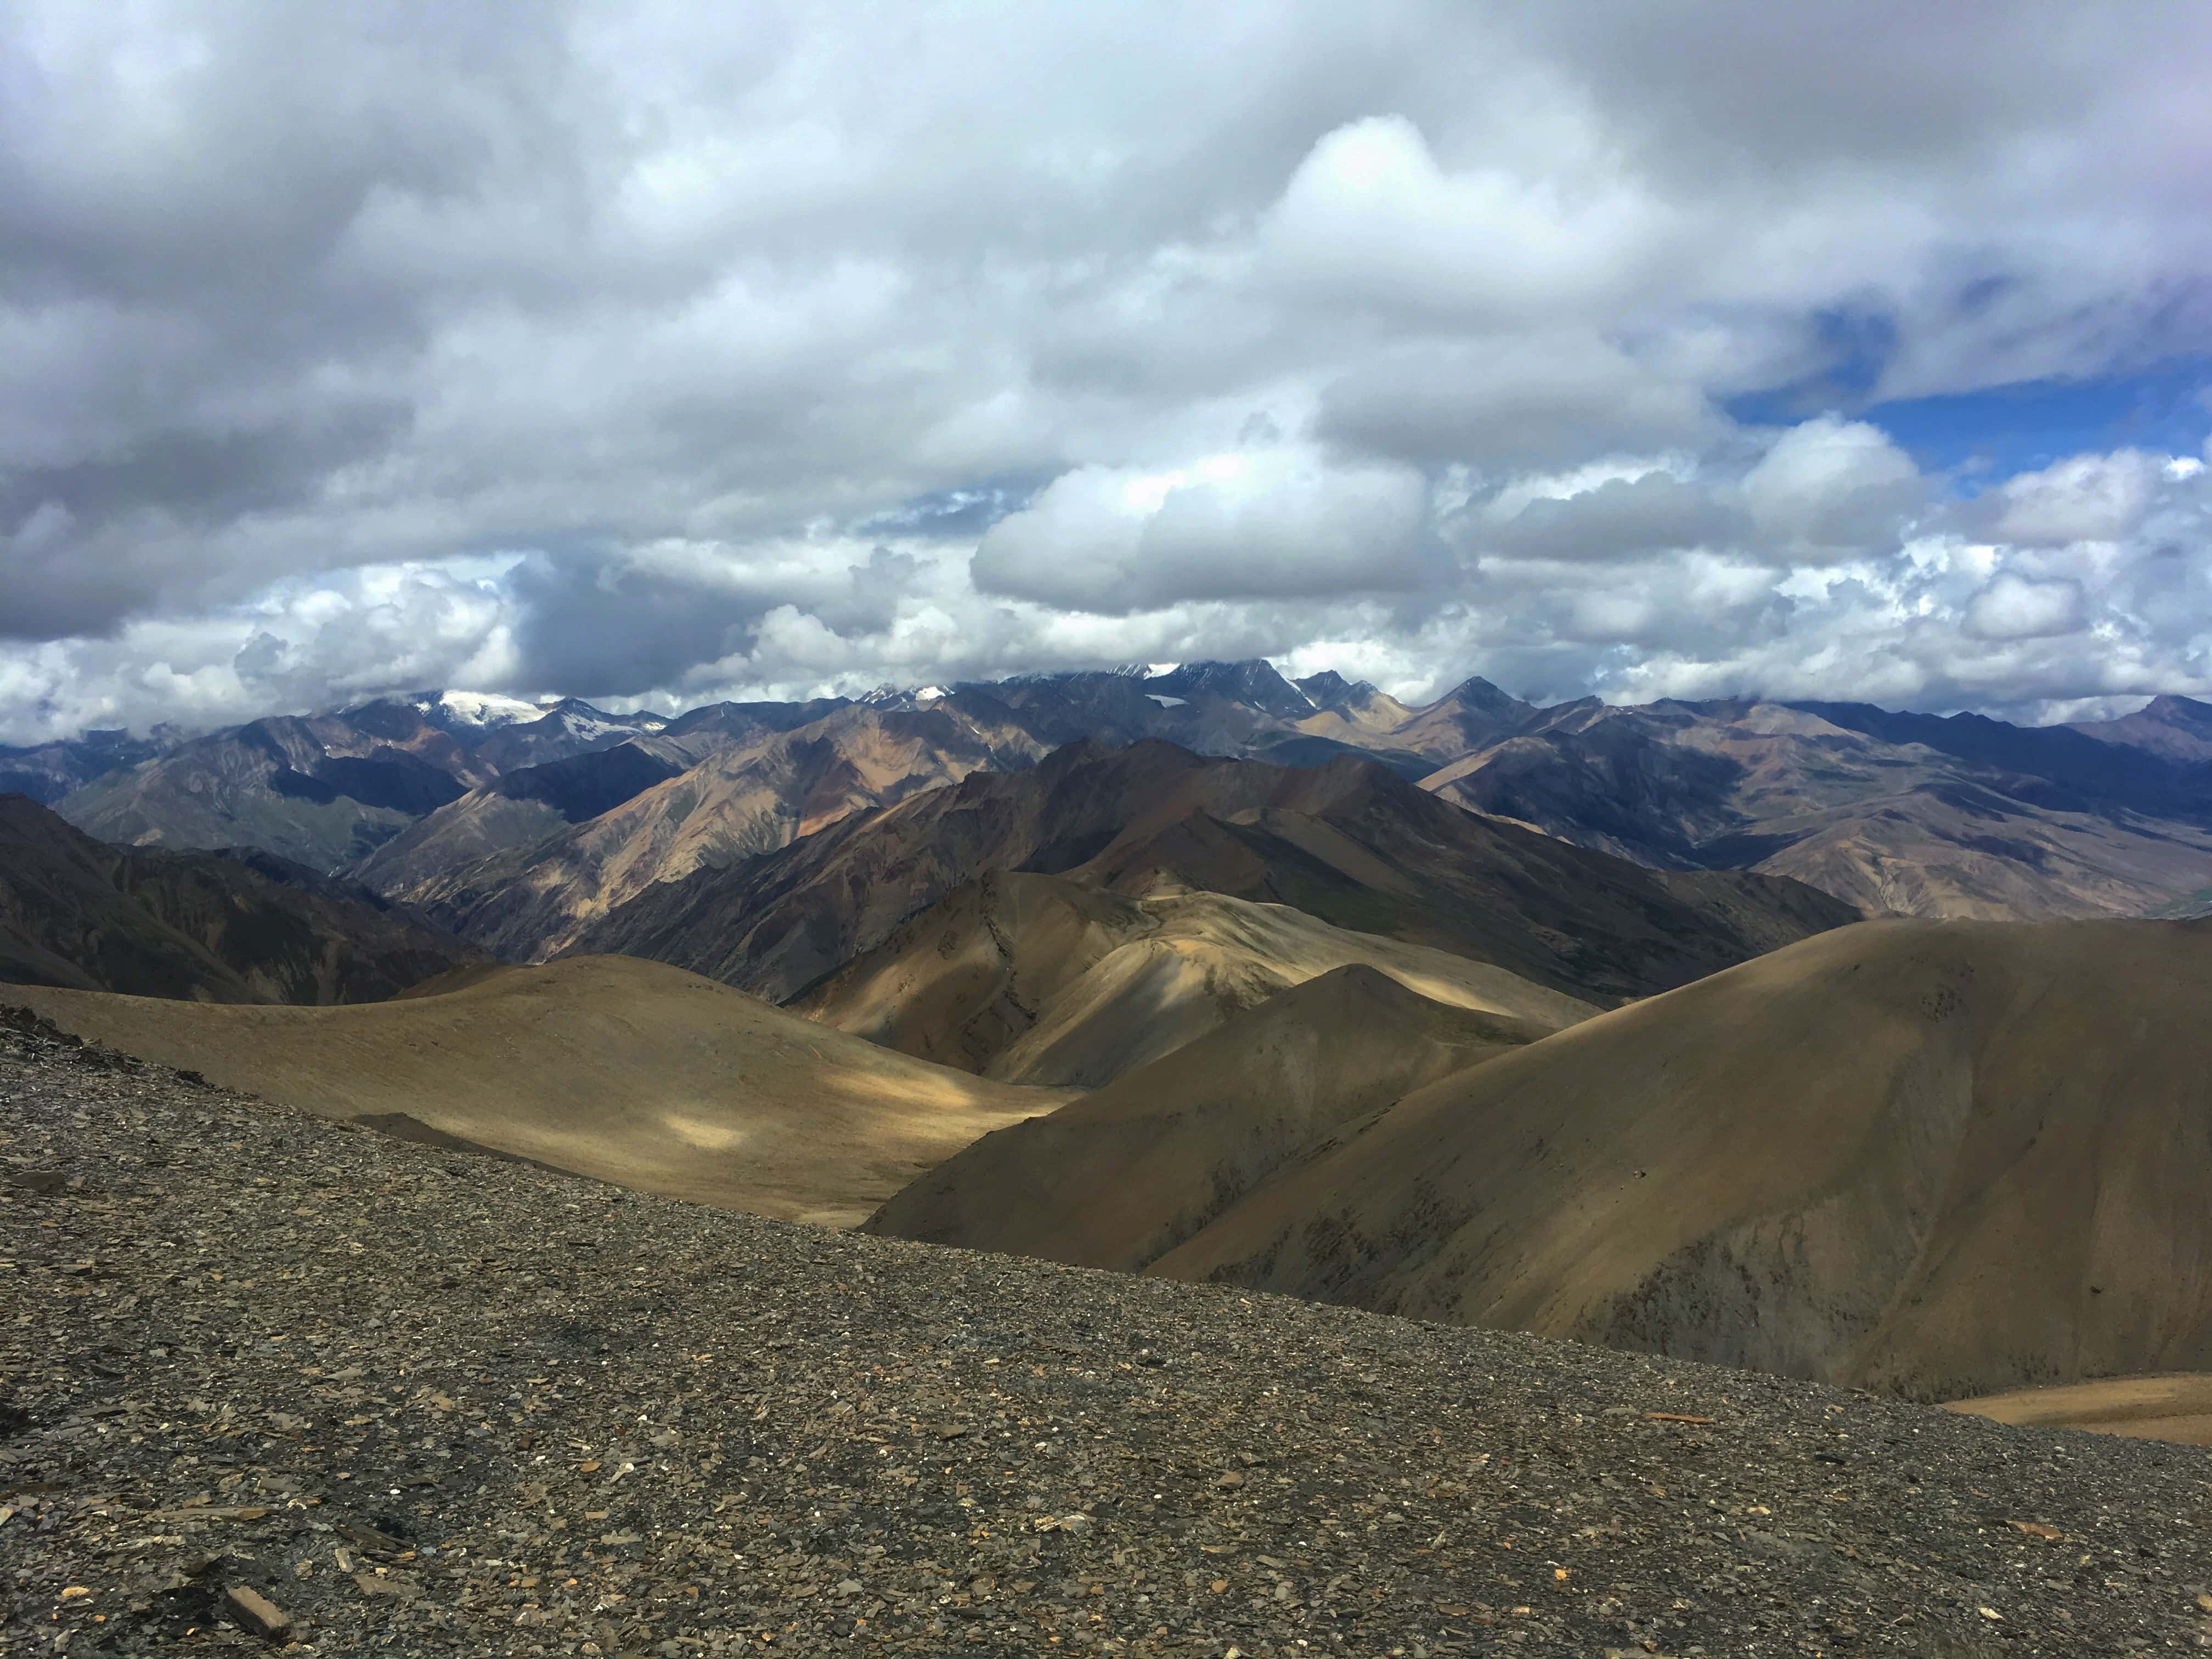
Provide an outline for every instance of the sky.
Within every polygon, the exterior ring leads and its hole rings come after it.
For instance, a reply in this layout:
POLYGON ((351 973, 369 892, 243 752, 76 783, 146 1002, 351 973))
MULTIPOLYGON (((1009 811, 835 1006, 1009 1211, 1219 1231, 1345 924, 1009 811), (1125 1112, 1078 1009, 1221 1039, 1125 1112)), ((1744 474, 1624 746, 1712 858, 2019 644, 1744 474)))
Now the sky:
POLYGON ((438 685, 665 707, 1139 662, 1265 654, 1295 673, 1330 666, 1417 701, 1476 672, 1532 699, 1773 695, 2048 720, 2118 711, 2159 690, 2211 694, 2212 8, 2187 2, 1668 0, 992 5, 633 0, 19 0, 0 13, 0 742, 166 720, 192 727, 438 685))

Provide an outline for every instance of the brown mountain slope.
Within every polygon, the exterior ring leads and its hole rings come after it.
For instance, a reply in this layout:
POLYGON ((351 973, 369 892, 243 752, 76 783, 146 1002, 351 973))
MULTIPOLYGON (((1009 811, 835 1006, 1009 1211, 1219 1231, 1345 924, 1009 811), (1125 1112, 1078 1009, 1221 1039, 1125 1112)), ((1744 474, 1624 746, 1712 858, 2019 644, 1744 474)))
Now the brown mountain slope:
POLYGON ((772 1009, 738 992, 656 963, 588 957, 541 969, 507 969, 447 993, 349 1008, 222 1007, 30 988, 8 994, 73 1033, 282 1103, 416 1137, 447 1136, 623 1185, 775 1216, 841 1225, 858 1220, 916 1175, 986 1132, 1066 1103, 1066 1093, 1005 1086, 927 1065, 772 1009))
POLYGON ((1468 680, 1431 703, 1407 712, 1398 722, 1370 735, 1369 740, 1403 749, 1440 761, 1449 761, 1498 742, 1515 733, 1542 712, 1478 677, 1468 680))
POLYGON ((1769 822, 1769 833, 1807 834, 1753 866, 1769 874, 1785 875, 1850 900, 1870 912, 1999 920, 2139 915, 2172 904, 2212 883, 2212 832, 2191 823, 2108 811, 2075 811, 2025 805, 1984 787, 1962 784, 1928 787, 1903 797, 1865 800, 1849 814, 1769 822))
POLYGON ((1316 769, 1207 759, 1155 740, 1111 751, 1075 744, 1022 774, 981 775, 837 824, 773 855, 655 886, 582 932, 577 947, 665 959, 782 1000, 884 939, 908 915, 993 870, 1056 872, 1133 897, 1170 884, 1298 908, 1333 926, 1447 951, 1591 1002, 1650 994, 1852 918, 1856 912, 1802 885, 1748 874, 1658 872, 1462 811, 1365 759, 1346 756, 1316 769))
POLYGON ((1845 706, 1796 707, 1761 702, 1662 702, 1636 708, 1590 704, 1549 711, 1527 732, 1459 758, 1420 781, 1457 804, 1662 868, 1743 867, 1806 882, 1871 912, 2014 920, 2141 914, 2212 882, 2212 832, 2201 824, 2201 789, 2156 757, 2062 729, 1980 728, 1845 706))
POLYGON ((622 727, 600 725, 588 705, 577 704, 538 721, 499 730, 476 748, 476 757, 507 757, 499 777, 441 806, 380 847, 351 873, 380 890, 399 894, 434 890, 455 872, 495 855, 536 848, 720 754, 766 744, 778 734, 822 720, 848 705, 842 700, 817 700, 806 704, 724 703, 707 706, 626 737, 622 727), (596 738, 602 746, 566 753, 561 744, 596 738), (533 763, 526 758, 535 746, 556 757, 533 763))
POLYGON ((511 959, 541 959, 574 945, 583 928, 613 908, 662 883, 787 846, 854 813, 962 778, 980 768, 1024 766, 1043 751, 1019 729, 989 726, 945 708, 908 713, 854 704, 802 727, 720 753, 584 822, 561 828, 549 837, 455 867, 404 859, 383 872, 386 888, 454 930, 511 959))
POLYGON ((2212 1447, 2212 1376, 2196 1372, 2111 1378, 2068 1385, 2016 1390, 1951 1402, 1950 1409, 2016 1425, 2071 1428, 2127 1437, 2212 1447))
POLYGON ((878 1234, 1113 1268, 1139 1269, 1188 1238, 1328 1132, 1389 1105, 1410 1091, 1547 1034, 1544 1025, 1429 1001, 1372 967, 1345 966, 1284 992, 1163 1058, 1054 1113, 988 1135, 896 1195, 866 1224, 878 1234))
POLYGON ((1220 1279, 1421 1316, 1508 1327, 1940 1398, 2125 1371, 2204 1368, 2212 1361, 2212 1076, 2202 1015, 2212 995, 2212 924, 2103 921, 2031 924, 1887 921, 1841 930, 1596 1019, 1411 1096, 1358 1134, 1263 1189, 1153 1267, 1173 1277, 1220 1279))
POLYGON ((2212 704, 2185 696, 2162 694, 2133 714, 2106 721, 2075 723, 2072 730, 2102 741, 2144 750, 2185 766, 2212 763, 2212 704))
POLYGON ((787 1006, 823 1023, 918 1056, 1005 1080, 1095 1088, 1161 1056, 1292 986, 1362 963, 1438 1002, 1521 1019, 1542 1030, 1554 1030, 1596 1012, 1589 1005, 1496 968, 1429 948, 1334 927, 1296 909, 1178 888, 1129 898, 1066 878, 1022 872, 985 876, 908 920, 886 940, 787 1006))
POLYGON ((19 795, 0 796, 0 981, 234 1003, 352 1003, 382 999, 475 957, 464 942, 431 931, 365 890, 332 882, 262 852, 183 853, 111 848, 86 836, 50 811, 19 795))
POLYGON ((516 848, 535 847, 690 769, 699 760, 671 741, 650 736, 538 766, 519 768, 441 806, 384 844, 353 871, 357 878, 380 890, 400 894, 433 887, 444 875, 516 848))
POLYGON ((1316 712, 1294 720, 1299 731, 1358 745, 1389 745, 1389 735, 1413 717, 1414 711, 1365 681, 1348 682, 1331 670, 1294 682, 1314 703, 1316 712))

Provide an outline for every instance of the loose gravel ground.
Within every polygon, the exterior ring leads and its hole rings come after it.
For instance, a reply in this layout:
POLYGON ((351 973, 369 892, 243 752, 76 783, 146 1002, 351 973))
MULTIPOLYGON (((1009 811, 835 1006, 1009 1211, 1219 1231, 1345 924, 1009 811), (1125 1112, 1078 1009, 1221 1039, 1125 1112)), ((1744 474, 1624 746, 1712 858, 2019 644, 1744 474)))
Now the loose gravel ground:
POLYGON ((1855 1654, 2100 1656, 2212 1645, 2212 1453, 2028 1430, 1744 1373, 809 1229, 617 1191, 516 1163, 412 1145, 283 1112, 18 1023, 0 1035, 0 1652, 84 1655, 258 1649, 331 1655, 1035 1655, 1855 1654))

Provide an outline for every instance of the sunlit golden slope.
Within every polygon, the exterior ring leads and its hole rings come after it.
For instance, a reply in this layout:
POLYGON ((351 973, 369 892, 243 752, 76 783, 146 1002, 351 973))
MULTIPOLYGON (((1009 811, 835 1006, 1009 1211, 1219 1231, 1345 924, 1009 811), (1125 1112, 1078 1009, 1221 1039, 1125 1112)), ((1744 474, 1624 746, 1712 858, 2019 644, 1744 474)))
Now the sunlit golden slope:
POLYGON ((1841 929, 1591 1020, 1413 1093, 1347 1143, 1302 1163, 1153 1266, 1155 1273, 1250 1285, 1420 1316, 1510 1327, 1943 1398, 2135 1371, 2212 1369, 2212 923, 2093 921, 2033 924, 1891 921, 1841 929))
POLYGON ((1281 991, 1354 963, 1368 964, 1426 1000, 1523 1021, 1547 1032, 1596 1012, 1589 1005, 1498 967, 1425 946, 1334 927, 1291 907, 1174 887, 1132 898, 1058 876, 1013 872, 968 884, 906 921, 884 944, 857 958, 790 1006, 828 1024, 913 1054, 1006 1080, 1097 1088, 1168 1054, 1281 991))
POLYGON ((212 1081, 333 1118, 389 1120, 380 1127, 426 1129, 618 1184, 776 1216, 840 1224, 857 1221, 912 1178, 985 1133, 1065 1103, 1066 1093, 1000 1085, 917 1060, 772 1008, 734 989, 659 963, 604 956, 459 978, 460 988, 380 1004, 337 1007, 220 1006, 28 987, 6 988, 5 1000, 33 1006, 67 1030, 165 1065, 200 1071, 212 1081))

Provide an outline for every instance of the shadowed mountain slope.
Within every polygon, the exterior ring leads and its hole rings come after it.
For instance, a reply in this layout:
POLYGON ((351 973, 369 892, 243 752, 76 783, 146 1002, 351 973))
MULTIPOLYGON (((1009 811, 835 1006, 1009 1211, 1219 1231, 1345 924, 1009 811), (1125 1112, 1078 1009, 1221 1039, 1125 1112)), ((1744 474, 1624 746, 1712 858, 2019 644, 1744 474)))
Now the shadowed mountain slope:
MULTIPOLYGON (((356 865, 415 822, 508 770, 539 765, 659 732, 669 722, 653 714, 613 715, 572 698, 538 711, 528 704, 463 693, 428 693, 411 699, 387 698, 316 715, 270 717, 180 742, 137 765, 96 779, 58 804, 64 817, 98 838, 119 843, 185 848, 253 846, 325 872, 356 865)), ((713 745, 694 738, 695 758, 713 745)))
POLYGON ((1886 921, 1838 931, 1594 1020, 1411 1095, 1370 1125, 1261 1189, 1152 1267, 1167 1275, 1236 1283, 1431 1318, 1504 1326, 1794 1375, 1946 1397, 2116 1373, 2212 1366, 2212 1079, 2202 1030, 2212 990, 2212 924, 2106 921, 2030 924, 1886 921))
POLYGON ((694 762, 669 744, 650 738, 509 772, 441 807, 388 841, 356 868, 356 876, 380 890, 404 893, 427 889, 442 876, 515 848, 533 847, 629 800, 653 786, 686 771, 694 762))
POLYGON ((94 730, 76 738, 25 746, 0 745, 0 793, 21 793, 42 805, 51 805, 93 781, 163 753, 175 739, 168 734, 142 739, 124 730, 94 730))
POLYGON ((1362 963, 1437 1001, 1518 1019, 1547 1032, 1595 1013, 1590 1006, 1493 967, 1428 948, 1333 927, 1297 909, 1188 890, 1158 890, 1133 899, 1064 877, 1018 872, 984 876, 908 920, 886 939, 787 1006, 823 1023, 918 1056, 1006 1080, 1095 1088, 1159 1057, 1292 986, 1362 963))
POLYGON ((1423 792, 1375 762, 1347 756, 1311 770, 1203 758, 1162 742, 1111 750, 1072 744, 1025 773, 981 775, 840 823, 771 855, 651 888, 582 932, 575 948, 667 960, 782 1001, 884 939, 908 916, 992 871, 1060 873, 1132 897, 1172 884, 1296 908, 1335 927, 1448 951, 1589 1001, 1646 994, 1853 918, 1857 913, 1811 888, 1754 875, 1660 872, 1479 817, 1423 792))
POLYGON ((1545 1025, 1429 1001, 1374 968, 1352 964, 1291 988, 1165 1056, 1050 1115, 988 1135, 896 1195, 866 1224, 872 1233, 1111 1268, 1139 1269, 1179 1244, 1333 1130, 1389 1105, 1412 1090, 1547 1034, 1545 1025))
POLYGON ((367 889, 333 881, 262 852, 181 853, 112 848, 94 841, 22 795, 0 795, 0 981, 233 1003, 372 1002, 473 958, 471 946, 423 927, 367 889))
POLYGON ((925 1064, 766 1006, 740 993, 659 964, 614 958, 592 958, 470 977, 453 991, 345 1009, 221 1007, 29 988, 7 994, 73 1033, 284 1104, 420 1139, 451 1138, 625 1186, 795 1219, 842 1224, 858 1220, 920 1172, 989 1130, 1066 1103, 1066 1093, 1010 1087, 925 1064))
POLYGON ((188 741, 157 757, 98 780, 67 797, 58 808, 69 820, 94 837, 122 844, 192 849, 249 844, 325 872, 356 861, 408 824, 492 775, 453 735, 410 705, 390 702, 327 715, 270 718, 188 741))

